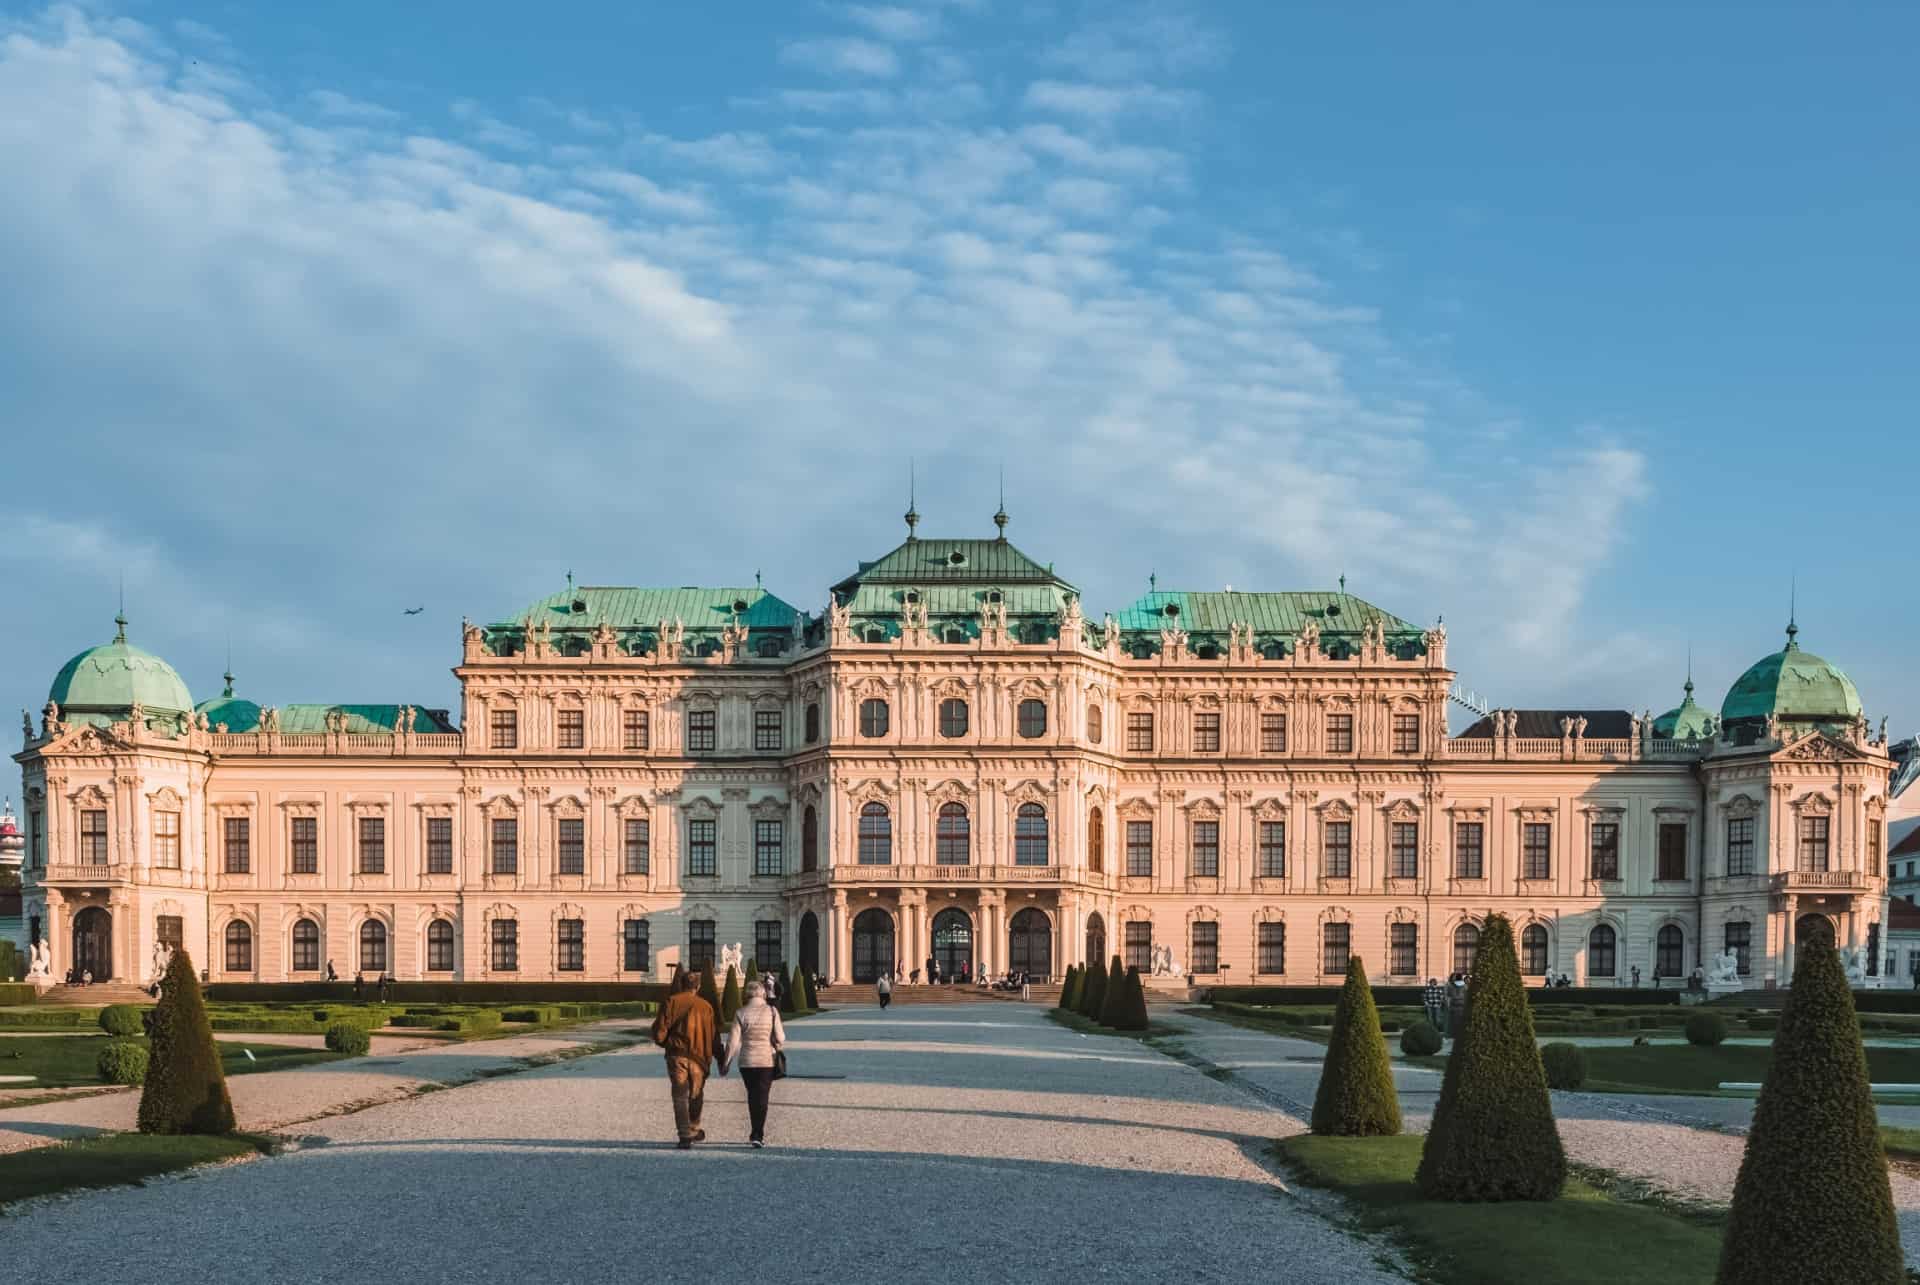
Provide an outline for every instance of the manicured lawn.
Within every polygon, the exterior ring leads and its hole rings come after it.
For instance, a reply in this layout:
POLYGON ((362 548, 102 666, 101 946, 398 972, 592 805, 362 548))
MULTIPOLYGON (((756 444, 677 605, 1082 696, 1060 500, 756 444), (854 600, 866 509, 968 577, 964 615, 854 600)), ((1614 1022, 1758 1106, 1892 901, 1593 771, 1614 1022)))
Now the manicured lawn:
POLYGON ((1538 1285, 1542 1282, 1612 1285, 1624 1280, 1712 1281, 1719 1258, 1720 1232, 1717 1223, 1679 1216, 1656 1207, 1618 1200, 1578 1181, 1569 1181, 1564 1195, 1557 1201, 1467 1204, 1422 1201, 1412 1181, 1425 1139, 1419 1135, 1358 1139, 1303 1136, 1282 1140, 1276 1148, 1309 1185, 1334 1189, 1357 1204, 1364 1224, 1394 1233, 1425 1270, 1424 1278, 1451 1285, 1538 1285))
MULTIPOLYGON (((21 1036, 0 1038, 0 1075, 34 1075, 32 1083, 14 1086, 28 1089, 101 1084, 95 1063, 108 1038, 104 1036, 21 1036)), ((219 1040, 225 1072, 229 1076, 296 1067, 340 1059, 341 1055, 326 1050, 219 1040), (248 1048, 255 1055, 251 1061, 245 1054, 248 1048)))
MULTIPOLYGON (((1715 1092, 1722 1081, 1763 1083, 1772 1053, 1771 1046, 1722 1044, 1714 1047, 1680 1044, 1601 1046, 1587 1048, 1588 1078, 1582 1089, 1595 1092, 1708 1094, 1715 1092)), ((1920 1083, 1920 1048, 1870 1048, 1866 1049, 1870 1080, 1877 1083, 1920 1083)))
POLYGON ((120 1133, 0 1155, 0 1205, 35 1196, 75 1189, 137 1184, 150 1177, 202 1164, 263 1152, 263 1141, 247 1134, 222 1137, 162 1136, 120 1133))
POLYGON ((1911 1161, 1920 1160, 1920 1129, 1914 1129, 1883 1125, 1880 1130, 1884 1147, 1889 1157, 1911 1161))

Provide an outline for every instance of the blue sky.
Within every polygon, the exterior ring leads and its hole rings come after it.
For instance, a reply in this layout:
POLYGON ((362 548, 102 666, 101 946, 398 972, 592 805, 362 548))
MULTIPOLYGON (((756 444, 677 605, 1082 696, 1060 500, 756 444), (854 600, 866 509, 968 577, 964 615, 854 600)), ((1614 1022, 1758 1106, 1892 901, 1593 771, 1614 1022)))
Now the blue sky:
POLYGON ((1709 700, 1778 640, 1796 574, 1803 645, 1841 663, 1897 733, 1920 730, 1906 531, 1920 385, 1912 307, 1920 281, 1919 10, 1903 5, 1420 6, 969 3, 570 5, 562 18, 504 4, 0 6, 0 400, 13 532, 0 546, 15 625, 0 635, 1 694, 35 710, 65 657, 107 637, 122 574, 135 637, 212 695, 229 643, 244 692, 258 699, 452 702, 460 617, 501 618, 563 583, 766 584, 816 612, 830 583, 898 542, 909 459, 917 462, 923 534, 987 535, 1003 464, 1014 541, 1079 584, 1094 615, 1163 587, 1349 588, 1410 620, 1445 615, 1462 681, 1502 704, 1672 705, 1689 645, 1709 700))

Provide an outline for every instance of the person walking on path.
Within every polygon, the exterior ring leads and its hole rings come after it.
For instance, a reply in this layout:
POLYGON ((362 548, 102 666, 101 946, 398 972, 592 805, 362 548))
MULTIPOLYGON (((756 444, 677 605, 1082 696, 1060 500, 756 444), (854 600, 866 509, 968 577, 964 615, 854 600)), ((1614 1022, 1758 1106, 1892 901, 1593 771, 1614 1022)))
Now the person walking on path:
POLYGON ((711 1005, 697 993, 697 984, 691 970, 680 970, 672 983, 672 992, 653 1022, 652 1038, 665 1052, 679 1149, 686 1150, 706 1136, 701 1126, 705 1085, 714 1050, 716 1017, 711 1005))
POLYGON ((747 986, 745 1002, 737 1012, 729 1034, 726 1053, 721 1064, 721 1075, 732 1064, 738 1063, 741 1078, 746 1088, 750 1120, 750 1144, 755 1150, 763 1147, 771 1084, 774 1078, 776 1056, 785 1045, 784 1027, 777 1009, 767 1002, 765 986, 754 981, 747 986))
POLYGON ((879 1006, 883 1011, 889 1006, 891 995, 892 986, 888 977, 883 973, 877 978, 876 987, 879 1006))
POLYGON ((1446 992, 1436 978, 1430 978, 1423 992, 1423 1002, 1429 1024, 1444 1035, 1446 1031, 1446 992))

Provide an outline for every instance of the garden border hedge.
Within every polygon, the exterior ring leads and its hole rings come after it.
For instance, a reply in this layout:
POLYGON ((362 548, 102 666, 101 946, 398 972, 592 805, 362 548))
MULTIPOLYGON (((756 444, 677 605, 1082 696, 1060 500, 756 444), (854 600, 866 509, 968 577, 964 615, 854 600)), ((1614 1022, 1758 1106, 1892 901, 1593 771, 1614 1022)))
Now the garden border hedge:
MULTIPOLYGON (((465 1004, 498 1005, 580 1002, 665 1001, 668 987, 663 983, 547 982, 394 982, 389 991, 390 1004, 465 1004)), ((208 999, 220 1001, 316 1001, 353 1002, 353 985, 349 982, 296 982, 292 983, 214 983, 205 988, 208 999)), ((364 987, 363 1002, 378 1000, 376 986, 364 987)))
MULTIPOLYGON (((1573 987, 1557 988, 1530 986, 1524 991, 1530 1006, 1565 1006, 1626 1005, 1642 1006, 1679 1005, 1681 992, 1677 989, 1573 987)), ((1333 1008, 1341 992, 1341 986, 1215 986, 1207 989, 1208 1004, 1227 1002, 1254 1005, 1318 1005, 1333 1008)), ((1424 985, 1373 987, 1374 1000, 1378 1006, 1420 1006, 1423 1002, 1424 985)), ((1914 993, 1911 1008, 1891 1010, 1920 1012, 1920 993, 1914 993)))

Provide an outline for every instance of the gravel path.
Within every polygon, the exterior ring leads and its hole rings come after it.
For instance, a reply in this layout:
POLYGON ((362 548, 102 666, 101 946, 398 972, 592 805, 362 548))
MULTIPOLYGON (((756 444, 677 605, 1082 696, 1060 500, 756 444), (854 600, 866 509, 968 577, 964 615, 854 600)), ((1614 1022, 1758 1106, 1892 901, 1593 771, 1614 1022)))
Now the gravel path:
POLYGON ((1047 1021, 1040 1007, 989 1004, 838 1012, 793 1024, 792 1077, 776 1086, 767 1151, 747 1149, 744 1093, 736 1075, 711 1084, 705 1125, 711 1140, 687 1154, 675 1150, 662 1058, 646 1044, 315 1122, 303 1147, 281 1157, 35 1206, 5 1228, 9 1261, 31 1280, 222 1278, 369 1281, 400 1271, 434 1280, 592 1279, 978 1282, 1244 1278, 1261 1263, 1299 1281, 1388 1282, 1371 1245, 1352 1239, 1286 1196, 1261 1161, 1270 1138, 1304 1126, 1134 1041, 1077 1035, 1047 1021))

